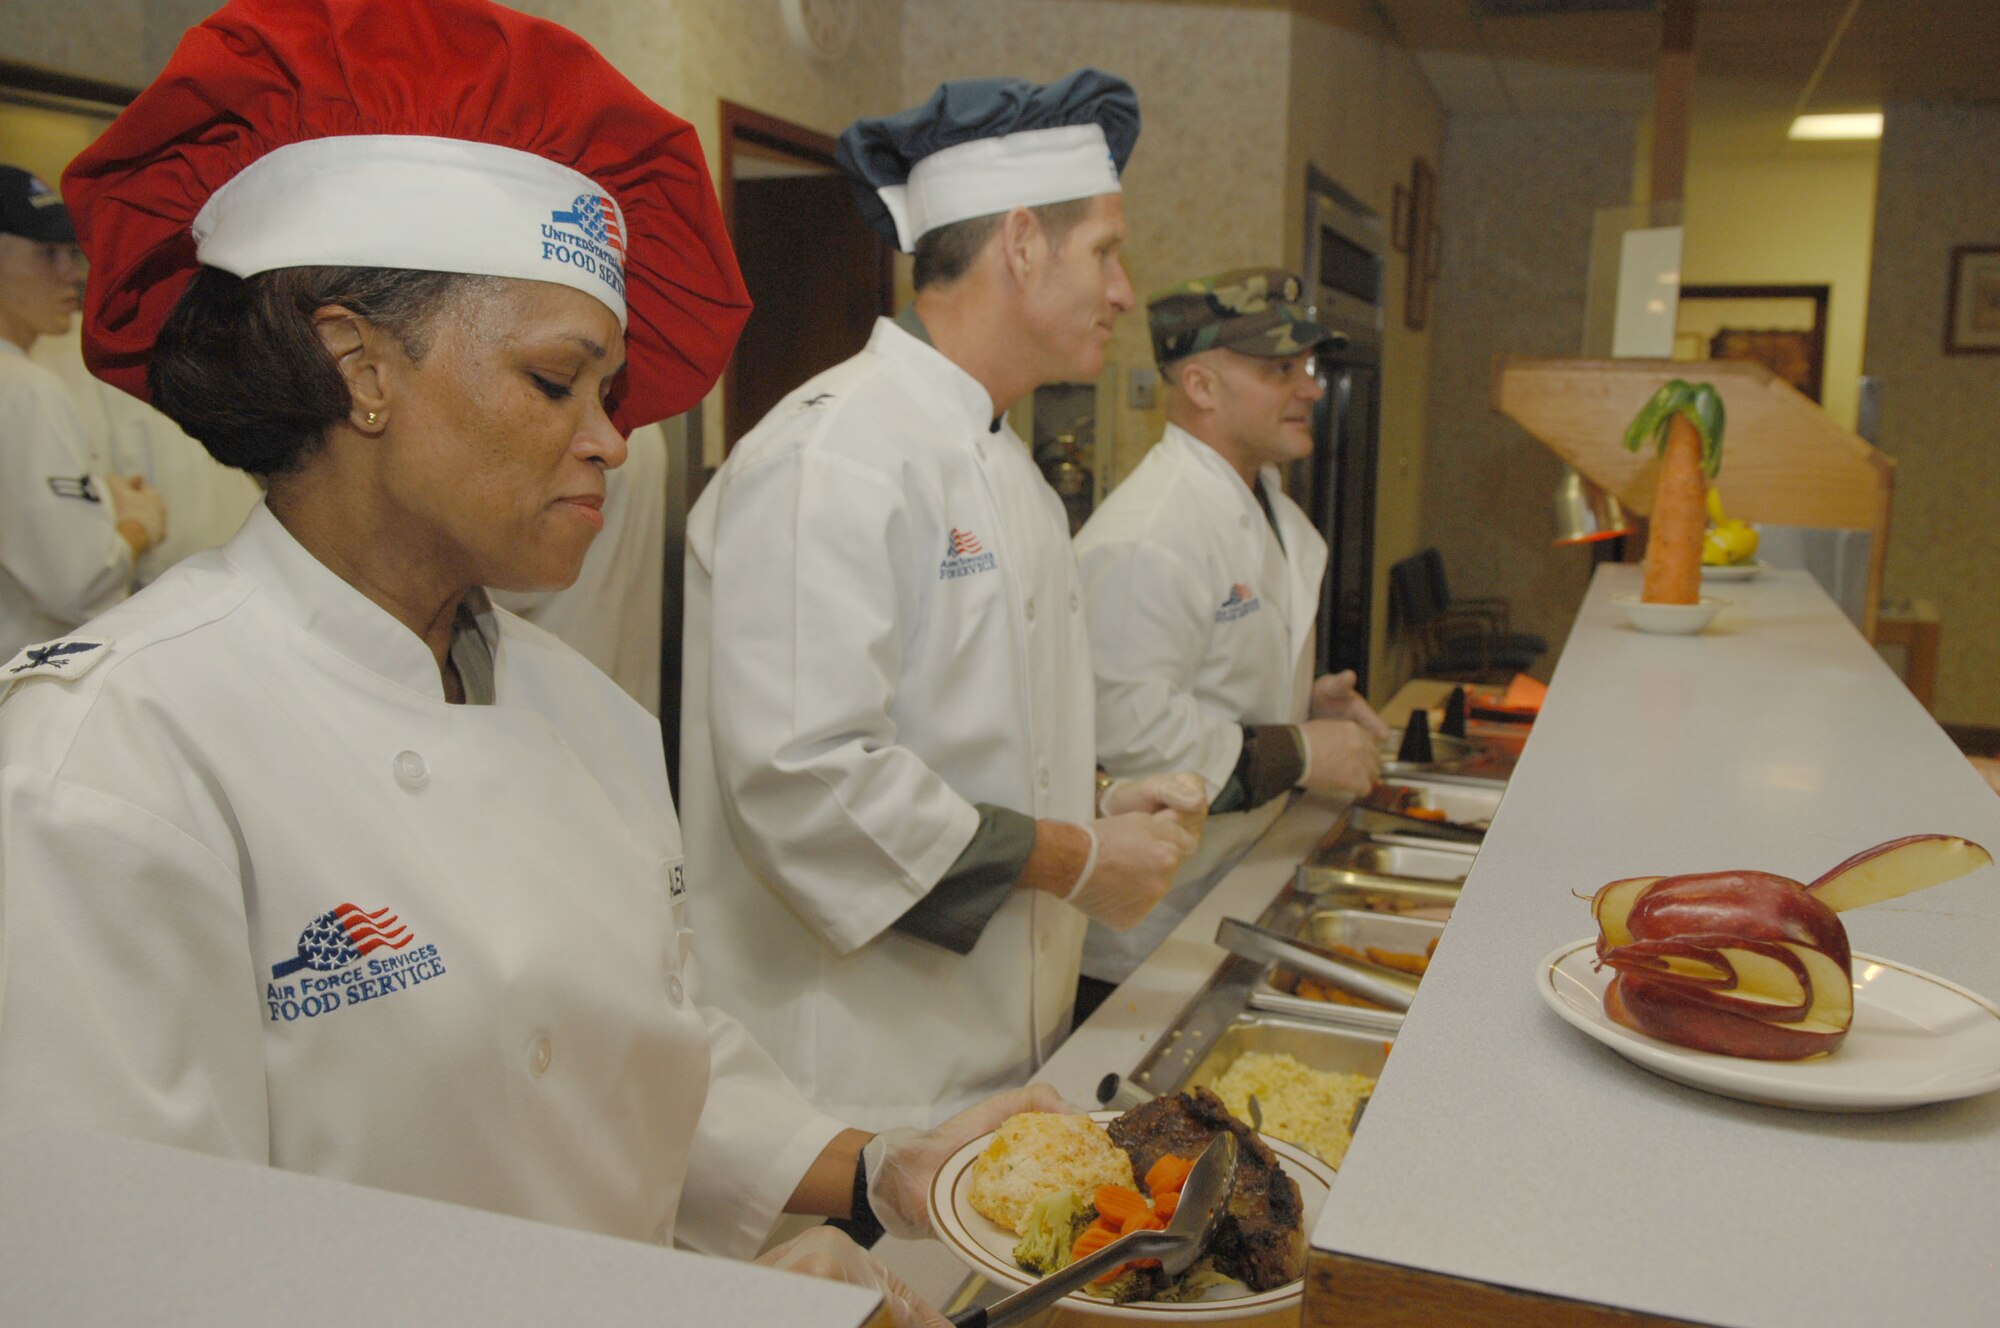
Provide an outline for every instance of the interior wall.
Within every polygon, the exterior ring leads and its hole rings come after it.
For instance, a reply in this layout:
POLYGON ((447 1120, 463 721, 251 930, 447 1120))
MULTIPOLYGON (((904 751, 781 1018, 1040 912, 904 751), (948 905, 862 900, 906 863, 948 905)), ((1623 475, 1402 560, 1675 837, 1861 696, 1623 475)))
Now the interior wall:
MULTIPOLYGON (((1412 57, 1399 45, 1375 6, 1356 0, 1315 0, 1292 19, 1285 214, 1285 262, 1296 269, 1302 260, 1305 181, 1309 162, 1377 212, 1388 232, 1395 185, 1409 186, 1413 159, 1423 157, 1435 170, 1441 163, 1445 121, 1443 108, 1412 57)), ((1389 648, 1387 568, 1420 547, 1426 398, 1432 330, 1411 331, 1405 324, 1408 257, 1390 247, 1386 254, 1382 397, 1375 522, 1375 557, 1369 690, 1374 700, 1385 703, 1408 674, 1399 653, 1389 648)), ((1455 219, 1445 214, 1439 225, 1450 227, 1455 219)))
POLYGON ((905 0, 903 104, 920 102, 943 80, 1006 74, 1044 82, 1084 65, 1095 66, 1132 82, 1140 102, 1143 128, 1122 182, 1128 233, 1124 259, 1142 308, 1119 321, 1105 370, 1117 408, 1097 428, 1113 430, 1111 484, 1127 475, 1162 431, 1164 411, 1132 408, 1125 388, 1130 370, 1153 367, 1142 306, 1147 294, 1186 278, 1234 267, 1275 261, 1287 253, 1285 84, 1291 17, 1282 6, 1106 0, 905 0))
POLYGON ((2000 726, 2000 469, 2000 355, 1942 353, 1951 250, 1960 244, 2000 245, 2000 106, 1906 104, 1886 107, 1874 227, 1876 240, 1867 328, 1866 372, 1882 377, 1881 447, 1898 461, 1886 586, 1889 599, 1917 597, 1935 604, 1941 621, 1941 658, 1935 712, 1943 723, 2000 726))
POLYGON ((1823 405, 1831 419, 1854 428, 1867 313, 1878 155, 1871 144, 1768 158, 1707 159, 1696 152, 1689 160, 1684 203, 1683 283, 1688 285, 1825 284, 1830 285, 1823 405))
POLYGON ((1630 195, 1635 117, 1623 115, 1561 116, 1494 114, 1453 116, 1447 119, 1441 181, 1443 256, 1430 358, 1422 531, 1444 556, 1455 597, 1499 596, 1511 601, 1513 628, 1543 634, 1552 645, 1536 672, 1547 678, 1590 579, 1590 554, 1582 548, 1553 548, 1551 504, 1562 465, 1552 452, 1490 407, 1492 360, 1498 353, 1573 357, 1582 344, 1593 213, 1601 208, 1625 206, 1630 195))

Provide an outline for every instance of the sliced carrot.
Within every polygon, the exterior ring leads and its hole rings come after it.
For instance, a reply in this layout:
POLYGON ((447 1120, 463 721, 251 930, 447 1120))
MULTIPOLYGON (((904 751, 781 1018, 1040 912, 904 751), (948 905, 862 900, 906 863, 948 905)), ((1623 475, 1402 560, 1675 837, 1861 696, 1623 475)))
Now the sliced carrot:
POLYGON ((1192 1160, 1167 1153, 1158 1159, 1148 1171, 1144 1179, 1147 1188, 1156 1198, 1164 1192, 1178 1192, 1184 1185, 1193 1167, 1192 1160))
POLYGON ((1142 1216, 1135 1218, 1124 1225, 1121 1234, 1130 1234, 1140 1231, 1153 1231, 1164 1230, 1166 1223, 1165 1218, 1150 1211, 1142 1216))
POLYGON ((1151 1210, 1145 1197, 1134 1190, 1118 1185, 1101 1185, 1095 1190, 1095 1204, 1100 1220, 1105 1220, 1113 1224, 1121 1231, 1133 1229, 1132 1223, 1138 1219, 1151 1217, 1151 1210))
POLYGON ((1103 1248, 1117 1238, 1118 1233, 1110 1227, 1100 1221, 1094 1221, 1076 1238, 1071 1251, 1071 1259, 1074 1261, 1103 1248))
POLYGON ((1177 1210, 1180 1194, 1179 1190, 1167 1190, 1157 1193, 1153 1203, 1154 1213, 1163 1218, 1171 1218, 1177 1210))

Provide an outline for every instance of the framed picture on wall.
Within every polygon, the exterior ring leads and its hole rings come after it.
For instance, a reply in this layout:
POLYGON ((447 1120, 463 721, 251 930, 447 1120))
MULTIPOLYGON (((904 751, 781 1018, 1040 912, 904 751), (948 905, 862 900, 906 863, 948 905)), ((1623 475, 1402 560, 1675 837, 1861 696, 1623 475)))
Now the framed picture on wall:
POLYGON ((1945 354, 2000 354, 2000 245, 1955 247, 1952 252, 1944 345, 1945 354))

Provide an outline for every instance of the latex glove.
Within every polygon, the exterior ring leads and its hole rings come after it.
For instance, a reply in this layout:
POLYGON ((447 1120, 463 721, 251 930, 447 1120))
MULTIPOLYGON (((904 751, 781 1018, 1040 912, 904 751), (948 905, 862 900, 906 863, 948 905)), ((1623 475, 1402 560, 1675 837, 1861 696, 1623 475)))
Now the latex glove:
POLYGON ((885 1232, 901 1239, 920 1239, 931 1235, 929 1196, 931 1184, 943 1164, 965 1144, 997 1128, 1011 1116, 1024 1112, 1077 1113, 1053 1087, 1039 1082, 990 1097, 962 1111, 926 1133, 904 1128, 879 1134, 864 1147, 863 1156, 869 1203, 885 1232))
POLYGON ((1358 724, 1378 741, 1386 741, 1391 735, 1391 729, 1356 690, 1356 673, 1352 670, 1345 670, 1339 673, 1322 675, 1313 682, 1309 715, 1310 719, 1343 719, 1358 724))
POLYGON ((1301 786, 1314 793, 1366 793, 1379 778, 1381 756, 1375 739, 1356 722, 1338 719, 1315 719, 1298 726, 1307 746, 1306 770, 1300 781, 1301 786))
POLYGON ((949 1322, 939 1312, 924 1303, 898 1276, 840 1231, 830 1226, 817 1226, 757 1257, 756 1264, 878 1291, 896 1328, 950 1328, 949 1322))
POLYGON ((1208 811, 1209 798, 1206 780, 1192 771, 1112 780, 1099 801, 1098 815, 1108 817, 1133 812, 1173 811, 1183 827, 1199 836, 1208 811))
POLYGON ((1072 906, 1117 931, 1128 930, 1138 924, 1167 893, 1180 866, 1197 849, 1198 837, 1181 825, 1174 810, 1130 813, 1099 819, 1086 829, 1092 836, 1091 852, 1078 879, 1065 898, 1072 906))
POLYGON ((110 475, 104 477, 114 514, 114 524, 132 521, 144 531, 147 549, 156 546, 166 537, 166 512, 164 498, 156 488, 141 475, 110 475))

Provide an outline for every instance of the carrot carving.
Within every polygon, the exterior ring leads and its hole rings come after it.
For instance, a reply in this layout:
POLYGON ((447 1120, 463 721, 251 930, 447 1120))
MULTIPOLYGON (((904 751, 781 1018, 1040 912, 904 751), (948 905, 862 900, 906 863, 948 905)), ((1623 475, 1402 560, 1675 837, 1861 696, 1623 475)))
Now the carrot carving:
POLYGON ((1712 386, 1674 379, 1662 386, 1633 420, 1623 439, 1628 449, 1638 451, 1650 440, 1657 445, 1664 461, 1656 484, 1641 600, 1653 603, 1694 604, 1700 600, 1700 556, 1705 523, 1704 508, 1707 481, 1719 471, 1725 416, 1721 399, 1712 386))

